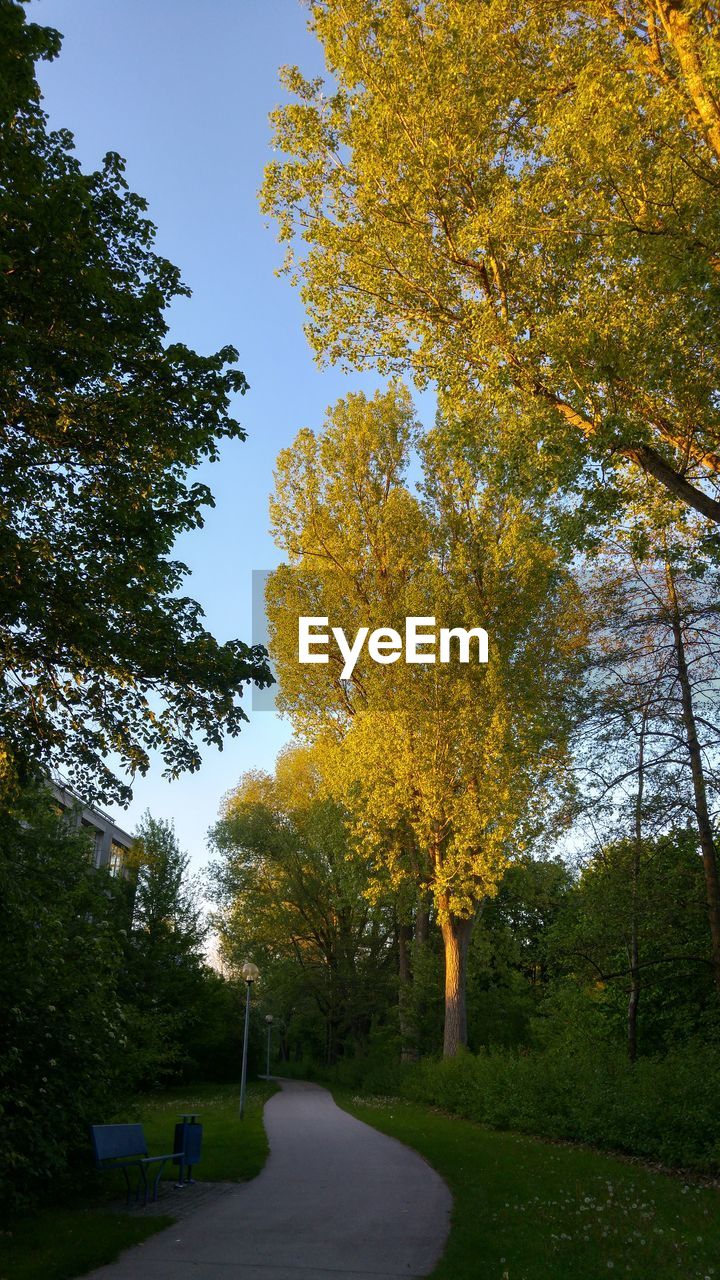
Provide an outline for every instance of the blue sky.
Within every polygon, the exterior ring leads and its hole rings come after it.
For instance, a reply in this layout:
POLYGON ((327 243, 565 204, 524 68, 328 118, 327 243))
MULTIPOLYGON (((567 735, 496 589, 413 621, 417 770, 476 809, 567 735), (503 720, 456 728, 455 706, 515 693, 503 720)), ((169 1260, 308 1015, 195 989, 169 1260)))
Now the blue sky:
MULTIPOLYGON (((206 471, 218 505, 207 513, 205 529, 181 538, 176 551, 192 571, 186 590, 203 605, 210 628, 221 639, 251 637, 251 571, 275 565, 279 559, 268 533, 267 502, 275 457, 302 426, 319 427, 326 407, 351 389, 373 390, 379 379, 317 370, 302 331, 303 315, 297 291, 273 274, 282 256, 273 230, 258 211, 257 192, 271 150, 268 114, 282 99, 277 72, 281 65, 298 63, 307 74, 323 73, 322 51, 306 27, 307 12, 294 0, 32 0, 28 17, 56 28, 65 36, 60 58, 37 69, 51 123, 72 130, 83 167, 95 167, 108 149, 126 157, 128 184, 149 201, 149 212, 158 228, 157 249, 178 265, 194 295, 175 304, 171 314, 171 335, 206 353, 228 342, 236 346, 251 390, 237 405, 237 415, 248 431, 248 441, 227 443, 220 461, 206 471)), ((122 826, 131 831, 144 809, 174 820, 180 841, 198 867, 208 860, 204 837, 224 794, 248 768, 271 768, 278 750, 290 736, 289 726, 269 711, 251 713, 251 721, 238 739, 228 740, 222 753, 206 748, 202 771, 168 784, 158 762, 147 777, 137 781, 131 809, 112 811, 122 826)))

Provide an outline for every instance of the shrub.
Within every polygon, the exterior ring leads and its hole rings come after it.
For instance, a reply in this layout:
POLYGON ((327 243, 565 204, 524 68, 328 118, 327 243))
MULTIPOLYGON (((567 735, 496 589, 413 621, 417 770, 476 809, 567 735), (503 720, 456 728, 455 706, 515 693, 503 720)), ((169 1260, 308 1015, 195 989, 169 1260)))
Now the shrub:
POLYGON ((123 954, 123 934, 129 923, 128 904, 121 885, 91 867, 87 839, 56 816, 43 792, 27 791, 0 825, 0 907, 3 923, 0 939, 0 1004, 4 1010, 5 1030, 0 1058, 0 1200, 8 1210, 30 1206, 48 1185, 60 1190, 75 1157, 88 1161, 88 1125, 116 1105, 119 1064, 125 1060, 127 1024, 117 997, 117 977, 123 954))
POLYGON ((465 1053, 451 1060, 426 1060, 416 1065, 390 1068, 383 1074, 375 1067, 362 1074, 362 1062, 356 1060, 352 1080, 346 1069, 334 1071, 333 1081, 374 1094, 394 1094, 441 1108, 475 1122, 547 1137, 574 1140, 704 1172, 720 1172, 720 1057, 714 1045, 692 1044, 661 1057, 650 1057, 631 1064, 619 1049, 609 1045, 585 1044, 570 1051, 558 1048, 525 1053, 507 1050, 484 1051, 476 1055, 465 1053))

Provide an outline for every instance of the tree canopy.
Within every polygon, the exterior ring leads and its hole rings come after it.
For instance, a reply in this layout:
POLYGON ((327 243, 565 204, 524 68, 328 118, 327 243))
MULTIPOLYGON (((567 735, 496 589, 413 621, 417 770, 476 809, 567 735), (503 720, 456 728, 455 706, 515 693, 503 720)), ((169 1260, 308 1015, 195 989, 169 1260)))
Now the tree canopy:
POLYGON ((270 1005, 297 1036, 298 1024, 307 1021, 306 1052, 311 1043, 318 1057, 332 1064, 350 1044, 366 1043, 377 999, 386 1000, 394 979, 394 916, 388 899, 370 901, 368 868, 350 856, 349 835, 344 813, 328 792, 322 774, 323 756, 321 749, 292 745, 279 756, 274 776, 256 770, 245 775, 225 800, 221 816, 211 833, 211 841, 219 856, 213 872, 219 910, 216 918, 225 960, 237 972, 249 954, 261 965, 270 1005), (319 1033, 312 1008, 322 1019, 319 1033))
POLYGON ((309 6, 332 79, 308 81, 296 67, 284 71, 284 83, 295 99, 274 114, 276 147, 284 154, 267 167, 263 201, 289 247, 287 267, 302 285, 309 339, 320 357, 354 366, 412 370, 420 385, 432 379, 455 412, 463 411, 486 443, 500 440, 514 482, 552 491, 583 478, 603 509, 616 500, 625 468, 644 470, 678 501, 720 521, 718 381, 718 136, 719 69, 716 10, 683 4, 537 3, 494 0, 479 6, 451 0, 317 0, 309 6))
POLYGON ((187 568, 171 556, 179 533, 200 527, 213 494, 191 474, 201 461, 217 459, 222 439, 244 439, 244 430, 232 415, 231 400, 247 386, 230 345, 207 357, 168 339, 165 310, 173 298, 189 294, 176 267, 157 254, 145 202, 126 187, 121 157, 110 151, 98 172, 82 173, 69 132, 49 130, 34 72, 35 59, 55 57, 60 47, 59 33, 25 21, 23 4, 2 0, 0 15, 0 623, 2 654, 0 725, 4 751, 11 759, 59 763, 81 783, 85 796, 126 799, 130 788, 110 771, 109 755, 129 774, 147 770, 150 750, 159 751, 170 777, 199 765, 196 731, 206 742, 221 745, 224 733, 236 734, 245 718, 239 699, 243 684, 270 682, 263 651, 233 639, 221 645, 203 626, 201 606, 181 592, 187 568))

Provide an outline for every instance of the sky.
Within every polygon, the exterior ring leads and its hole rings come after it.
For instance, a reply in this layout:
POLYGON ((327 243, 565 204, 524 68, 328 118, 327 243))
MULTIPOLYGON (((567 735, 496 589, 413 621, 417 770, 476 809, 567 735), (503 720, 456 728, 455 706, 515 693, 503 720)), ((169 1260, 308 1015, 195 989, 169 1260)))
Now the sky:
MULTIPOLYGON (((280 559, 268 531, 268 503, 275 457, 302 427, 320 428, 327 406, 352 390, 374 391, 380 378, 318 369, 303 333, 303 312, 297 289, 274 274, 283 257, 274 230, 260 213, 257 196, 264 166, 273 154, 268 113, 283 100, 277 69, 295 63, 308 75, 323 74, 322 50, 307 28, 307 12, 297 0, 31 0, 28 18, 60 30, 64 37, 60 58, 37 69, 51 126, 71 129, 83 168, 95 168, 109 149, 126 157, 128 185, 149 201, 149 215, 158 227, 157 250, 178 266, 194 294, 172 305, 170 336, 206 354, 229 342, 236 347, 251 390, 235 404, 235 413, 249 434, 246 442, 225 442, 219 462, 202 470, 215 495, 216 507, 207 511, 205 528, 180 538, 175 552, 192 570, 184 590, 204 607, 208 626, 219 639, 251 639, 251 571, 272 568, 280 559)), ((289 725, 270 710, 251 712, 249 691, 243 700, 250 719, 238 739, 227 739, 223 752, 204 747, 202 770, 172 783, 164 779, 159 759, 145 778, 136 780, 131 807, 110 810, 118 825, 131 832, 144 811, 174 821, 179 841, 198 870, 208 859, 205 834, 216 818, 222 797, 251 768, 271 769, 278 751, 291 736, 289 725)))

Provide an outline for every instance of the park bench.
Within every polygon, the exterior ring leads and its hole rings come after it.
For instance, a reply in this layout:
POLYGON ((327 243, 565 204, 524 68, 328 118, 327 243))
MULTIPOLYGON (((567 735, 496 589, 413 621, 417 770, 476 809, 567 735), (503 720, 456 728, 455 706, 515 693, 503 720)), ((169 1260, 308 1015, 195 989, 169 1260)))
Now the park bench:
POLYGON ((149 1189, 148 1173, 152 1165, 158 1167, 152 1182, 152 1201, 157 1200, 158 1187, 164 1166, 167 1161, 184 1157, 184 1152, 176 1152, 155 1156, 149 1156, 142 1123, 126 1124, 107 1124, 91 1126, 93 1144, 97 1169, 104 1171, 117 1168, 122 1170, 127 1190, 127 1202, 130 1203, 132 1192, 129 1169, 138 1168, 138 1179, 134 1200, 147 1204, 149 1189))

